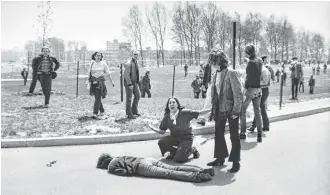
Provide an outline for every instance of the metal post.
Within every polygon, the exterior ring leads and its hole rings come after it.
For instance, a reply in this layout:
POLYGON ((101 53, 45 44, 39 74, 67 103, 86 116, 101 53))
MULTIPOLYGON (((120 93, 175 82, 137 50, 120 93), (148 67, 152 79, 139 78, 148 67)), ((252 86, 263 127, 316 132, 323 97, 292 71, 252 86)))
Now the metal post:
POLYGON ((174 88, 175 74, 175 66, 174 64, 173 74, 173 78, 172 91, 172 97, 174 97, 174 88))
POLYGON ((281 111, 282 105, 283 91, 283 73, 281 73, 280 89, 280 104, 279 107, 281 111))
POLYGON ((79 59, 77 62, 77 80, 76 93, 76 97, 78 97, 78 90, 79 80, 79 76, 78 78, 79 74, 79 59))
POLYGON ((235 55, 236 47, 236 22, 233 22, 233 69, 235 69, 235 57, 236 53, 235 55))
POLYGON ((120 70, 120 83, 121 97, 121 102, 123 102, 123 76, 122 69, 123 65, 121 63, 120 70))

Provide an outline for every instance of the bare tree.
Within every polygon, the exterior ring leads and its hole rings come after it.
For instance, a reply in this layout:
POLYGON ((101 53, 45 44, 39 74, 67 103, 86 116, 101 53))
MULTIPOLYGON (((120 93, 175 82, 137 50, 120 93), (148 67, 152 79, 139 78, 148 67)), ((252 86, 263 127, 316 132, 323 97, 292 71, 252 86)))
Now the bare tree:
POLYGON ((181 52, 180 50, 181 56, 181 65, 182 63, 182 56, 184 60, 186 59, 185 50, 185 39, 183 31, 182 15, 183 11, 181 8, 181 2, 178 2, 174 4, 174 13, 172 17, 172 29, 171 27, 172 34, 172 38, 174 41, 175 42, 179 44, 180 46, 181 52))
POLYGON ((133 38, 135 45, 136 49, 138 44, 139 45, 141 58, 142 58, 142 68, 144 64, 143 48, 142 43, 143 43, 142 36, 143 31, 144 27, 142 17, 142 15, 137 5, 134 5, 134 6, 130 8, 128 15, 124 18, 122 20, 124 27, 123 31, 125 36, 133 38))
POLYGON ((48 35, 51 29, 51 21, 52 23, 51 17, 53 13, 51 7, 51 2, 49 1, 46 2, 42 1, 37 7, 41 10, 39 15, 37 16, 37 20, 38 24, 32 26, 36 28, 37 28, 37 35, 41 37, 42 41, 42 46, 45 46, 47 41, 48 35))
POLYGON ((208 52, 210 52, 213 47, 215 46, 216 32, 217 26, 219 19, 219 11, 215 3, 216 2, 209 2, 205 4, 202 9, 202 22, 203 36, 205 43, 206 43, 208 52))

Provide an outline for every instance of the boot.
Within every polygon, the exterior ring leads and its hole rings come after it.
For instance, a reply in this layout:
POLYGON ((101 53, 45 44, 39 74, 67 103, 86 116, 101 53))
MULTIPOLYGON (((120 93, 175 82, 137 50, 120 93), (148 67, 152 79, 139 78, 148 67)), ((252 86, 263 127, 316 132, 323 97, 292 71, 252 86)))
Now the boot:
POLYGON ((233 162, 232 168, 229 170, 229 172, 234 173, 238 172, 240 169, 240 163, 238 162, 233 162))

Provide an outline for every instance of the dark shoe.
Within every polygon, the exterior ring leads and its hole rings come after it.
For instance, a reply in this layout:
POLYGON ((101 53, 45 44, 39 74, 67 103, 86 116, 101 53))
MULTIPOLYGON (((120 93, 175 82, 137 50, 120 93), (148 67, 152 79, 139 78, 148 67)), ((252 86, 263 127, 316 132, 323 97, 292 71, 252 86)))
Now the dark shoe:
POLYGON ((213 176, 215 175, 215 172, 213 168, 208 168, 210 169, 203 169, 203 171, 201 172, 206 173, 210 175, 213 176))
POLYGON ((224 164, 224 160, 221 160, 217 159, 211 162, 207 163, 207 166, 223 166, 224 164))
POLYGON ((251 127, 247 129, 248 131, 253 132, 254 132, 255 128, 256 127, 251 126, 251 127))
POLYGON ((291 97, 293 98, 288 99, 291 100, 295 100, 295 98, 291 97))
POLYGON ((245 140, 246 138, 246 137, 245 133, 240 133, 239 137, 240 137, 241 140, 245 140))
POLYGON ((137 118, 132 115, 128 115, 127 118, 130 119, 135 119, 137 118))
POLYGON ((196 178, 196 182, 203 182, 212 180, 212 179, 211 175, 207 174, 208 173, 199 172, 198 174, 197 172, 196 178))
POLYGON ((265 131, 270 131, 270 129, 268 128, 263 128, 263 131, 267 132, 265 131))
POLYGON ((141 116, 141 114, 137 113, 138 114, 132 114, 136 116, 141 116))
POLYGON ((240 163, 239 162, 235 162, 234 164, 233 162, 232 168, 229 170, 228 171, 232 173, 235 173, 239 171, 240 169, 240 163))
POLYGON ((200 156, 200 154, 196 148, 194 148, 193 151, 193 157, 194 159, 198 159, 200 156))
POLYGON ((262 134, 259 134, 258 132, 257 138, 257 142, 262 142, 262 134))
POLYGON ((175 159, 174 158, 174 154, 170 153, 166 158, 166 159, 171 160, 175 159))

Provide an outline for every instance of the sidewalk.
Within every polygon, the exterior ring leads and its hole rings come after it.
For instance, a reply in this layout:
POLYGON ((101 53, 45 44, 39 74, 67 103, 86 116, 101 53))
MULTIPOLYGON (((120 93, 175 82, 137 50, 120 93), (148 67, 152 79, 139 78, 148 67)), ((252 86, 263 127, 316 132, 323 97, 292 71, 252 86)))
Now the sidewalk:
MULTIPOLYGON (((158 139, 163 136, 151 131, 147 132, 132 133, 112 135, 78 136, 62 137, 40 138, 16 139, 2 140, 1 145, 2 148, 29 147, 40 147, 53 146, 76 145, 105 144, 106 143, 118 143, 122 142, 139 141, 158 139)), ((301 102, 297 101, 290 103, 284 105, 280 111, 278 105, 277 107, 269 105, 268 112, 269 119, 271 123, 278 121, 286 120, 295 118, 302 117, 323 112, 330 111, 330 98, 324 98, 322 99, 317 99, 301 102)), ((195 135, 214 134, 214 122, 207 122, 205 126, 193 126, 193 130, 195 135)), ((251 124, 253 117, 247 118, 247 127, 251 124)), ((166 134, 169 134, 168 130, 166 134)))

